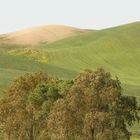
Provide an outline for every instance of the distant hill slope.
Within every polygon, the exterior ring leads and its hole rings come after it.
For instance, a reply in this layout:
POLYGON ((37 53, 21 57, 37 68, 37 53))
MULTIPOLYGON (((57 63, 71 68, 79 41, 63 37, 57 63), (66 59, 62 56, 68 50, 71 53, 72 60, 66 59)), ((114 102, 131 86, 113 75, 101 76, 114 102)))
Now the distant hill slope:
POLYGON ((102 67, 111 72, 115 77, 116 74, 125 86, 123 87, 128 87, 124 89, 134 89, 132 90, 134 91, 128 90, 126 92, 130 95, 134 95, 138 97, 138 98, 140 102, 140 22, 136 22, 136 23, 129 24, 117 27, 102 30, 94 32, 90 32, 79 35, 80 36, 71 37, 49 44, 44 45, 37 47, 42 51, 46 51, 48 54, 48 63, 63 68, 79 72, 80 71, 87 68, 91 69, 95 69, 99 67, 102 67))
MULTIPOLYGON (((61 26, 55 28, 50 25, 51 32, 48 27, 34 28, 30 30, 25 30, 25 32, 19 32, 12 34, 8 34, 6 41, 10 44, 0 44, 0 92, 8 86, 13 80, 19 76, 28 72, 43 71, 47 72, 52 75, 62 78, 73 78, 81 71, 85 69, 91 69, 95 70, 96 68, 101 67, 110 72, 113 76, 117 75, 122 83, 122 92, 129 96, 136 96, 140 105, 140 21, 135 23, 129 24, 107 29, 95 31, 91 31, 81 30, 69 27, 61 26), (19 47, 26 43, 30 48, 19 47), (36 48, 32 46, 37 45, 36 48), (46 36, 47 32, 49 35, 46 36)), ((140 125, 136 125, 130 130, 136 131, 140 131, 140 125)), ((0 42, 3 42, 4 36, 0 38, 0 42)))
POLYGON ((74 36, 80 33, 82 33, 86 31, 87 30, 84 30, 72 27, 59 25, 50 25, 46 26, 42 26, 31 28, 26 29, 12 33, 7 34, 3 35, 0 36, 2 39, 4 43, 20 45, 37 45, 41 43, 48 43, 53 42, 57 40, 58 40, 72 36, 74 36))
POLYGON ((138 73, 138 69, 140 69, 140 22, 130 24, 117 27, 98 31, 85 33, 74 37, 70 37, 50 44, 43 45, 38 47, 40 50, 48 52, 48 62, 52 64, 71 69, 79 71, 85 68, 93 68, 95 69, 97 67, 102 66, 112 71, 112 70, 117 72, 115 73, 118 74, 118 70, 120 74, 129 74, 122 71, 125 68, 131 73, 135 74, 138 73), (128 66, 133 66, 134 67, 130 67, 128 66))
MULTIPOLYGON (((85 32, 81 34, 63 39, 52 43, 45 43, 41 45, 37 45, 32 51, 25 50, 24 48, 16 51, 17 46, 5 46, 1 45, 0 50, 7 51, 14 47, 15 52, 5 55, 1 54, 0 64, 0 68, 2 68, 2 73, 4 69, 18 70, 24 73, 28 72, 45 70, 49 73, 57 76, 63 78, 71 78, 75 76, 78 72, 88 68, 91 69, 95 69, 99 67, 102 67, 111 72, 114 76, 117 75, 120 79, 127 89, 134 89, 133 94, 138 97, 140 102, 140 95, 137 93, 140 92, 140 32, 140 21, 135 23, 129 24, 117 27, 96 31, 85 32), (40 59, 37 63, 35 57, 40 59), (13 55, 14 57, 10 56, 13 55)), ((131 95, 131 90, 126 92, 131 95)), ((5 78, 10 77, 5 74, 5 78)), ((16 73, 17 76, 21 74, 16 73)))

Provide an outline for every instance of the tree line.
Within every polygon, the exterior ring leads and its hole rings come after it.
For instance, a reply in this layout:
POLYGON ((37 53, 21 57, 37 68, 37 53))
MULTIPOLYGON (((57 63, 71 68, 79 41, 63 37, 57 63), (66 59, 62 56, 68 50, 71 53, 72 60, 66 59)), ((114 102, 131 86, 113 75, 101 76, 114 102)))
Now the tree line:
POLYGON ((127 127, 132 126, 135 122, 140 120, 139 113, 140 109, 138 105, 135 97, 122 95, 122 91, 121 84, 118 78, 113 79, 110 73, 106 72, 102 69, 95 70, 97 71, 86 70, 80 74, 73 80, 63 80, 56 78, 50 76, 44 73, 27 74, 14 81, 9 88, 5 91, 4 95, 0 100, 0 139, 5 140, 130 140, 130 134, 127 127))

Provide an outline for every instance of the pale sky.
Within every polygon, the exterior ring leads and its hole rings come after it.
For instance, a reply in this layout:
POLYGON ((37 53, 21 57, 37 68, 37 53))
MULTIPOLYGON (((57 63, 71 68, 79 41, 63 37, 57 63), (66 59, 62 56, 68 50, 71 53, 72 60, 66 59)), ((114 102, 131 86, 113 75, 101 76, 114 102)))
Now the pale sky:
POLYGON ((29 27, 41 25, 56 24, 64 25, 68 25, 81 28, 95 29, 99 29, 106 28, 123 24, 138 21, 140 21, 140 0, 0 0, 0 34, 14 31, 29 27))

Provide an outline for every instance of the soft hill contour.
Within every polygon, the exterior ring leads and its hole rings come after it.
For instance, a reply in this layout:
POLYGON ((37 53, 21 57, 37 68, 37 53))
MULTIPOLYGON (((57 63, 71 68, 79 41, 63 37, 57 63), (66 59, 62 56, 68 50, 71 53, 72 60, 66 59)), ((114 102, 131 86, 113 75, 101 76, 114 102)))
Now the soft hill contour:
MULTIPOLYGON (((113 76, 117 75, 122 83, 122 92, 129 96, 133 96, 137 97, 138 102, 140 105, 140 22, 129 24, 112 28, 101 30, 96 31, 92 31, 82 30, 70 27, 64 26, 47 26, 34 28, 10 34, 5 35, 0 38, 0 42, 6 41, 9 45, 0 43, 0 87, 1 91, 7 87, 15 78, 26 73, 39 71, 43 71, 47 72, 51 75, 70 79, 76 77, 77 73, 85 69, 91 69, 95 70, 96 68, 101 67, 107 71, 111 72, 113 76), (28 45, 30 48, 19 47, 23 45, 28 45)), ((140 130, 140 125, 138 123, 130 130, 135 132, 140 130)))
POLYGON ((12 33, 7 34, 3 35, 0 36, 2 38, 3 42, 8 44, 25 45, 37 45, 41 43, 48 43, 53 42, 57 40, 63 39, 72 36, 77 35, 77 34, 85 32, 87 30, 84 30, 68 26, 56 25, 50 25, 46 26, 42 26, 31 28, 26 29, 12 33))
POLYGON ((140 22, 136 22, 136 23, 129 24, 117 27, 106 29, 103 30, 85 33, 78 36, 72 37, 46 45, 41 46, 37 47, 42 51, 46 51, 48 56, 48 63, 63 68, 70 70, 79 72, 80 71, 88 68, 91 69, 95 69, 99 67, 101 67, 108 71, 110 71, 114 76, 117 75, 126 88, 127 85, 127 87, 124 91, 128 93, 126 94, 133 95, 131 94, 136 95, 140 103, 140 68, 140 22))

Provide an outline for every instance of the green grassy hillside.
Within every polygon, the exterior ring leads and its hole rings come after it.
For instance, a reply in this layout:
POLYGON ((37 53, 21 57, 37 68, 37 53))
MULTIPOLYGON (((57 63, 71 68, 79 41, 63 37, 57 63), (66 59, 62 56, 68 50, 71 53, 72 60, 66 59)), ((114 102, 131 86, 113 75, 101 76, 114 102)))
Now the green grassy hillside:
POLYGON ((131 138, 131 140, 139 140, 140 138, 140 137, 135 137, 131 138))
MULTIPOLYGON (((129 89, 133 89, 133 87, 138 88, 140 84, 140 76, 139 72, 140 70, 140 38, 140 22, 134 23, 117 27, 103 30, 86 32, 82 34, 48 44, 40 45, 36 48, 31 49, 37 51, 46 52, 40 55, 46 55, 45 57, 47 61, 37 61, 33 58, 28 53, 24 53, 25 49, 21 47, 15 46, 9 46, 11 45, 5 46, 1 45, 0 50, 7 52, 14 50, 18 50, 18 54, 16 51, 9 54, 0 54, 0 68, 7 69, 11 69, 29 72, 41 70, 43 71, 47 71, 50 73, 63 78, 71 78, 75 76, 75 74, 84 69, 90 68, 91 69, 95 69, 98 67, 102 67, 111 72, 114 76, 117 75, 125 86, 129 85, 129 89), (66 72, 66 74, 63 73, 66 72)), ((35 57, 39 57, 36 54, 35 57)), ((41 56, 40 59, 44 59, 41 56)))
MULTIPOLYGON (((126 95, 130 95, 136 96, 140 104, 140 22, 130 24, 121 26, 102 30, 94 31, 89 31, 79 35, 61 40, 48 44, 38 45, 38 47, 34 47, 29 49, 27 47, 26 49, 21 46, 10 45, 6 45, 0 44, 0 80, 1 78, 0 85, 1 91, 5 89, 13 80, 19 76, 28 72, 43 71, 47 72, 52 75, 57 76, 61 78, 74 78, 77 74, 79 72, 85 69, 91 69, 95 70, 97 68, 101 67, 110 72, 115 76, 118 76, 123 86, 123 91, 126 95)), ((136 125, 133 129, 133 131, 140 130, 140 125, 136 125)))
POLYGON ((75 72, 71 70, 68 70, 64 68, 62 68, 48 64, 40 63, 31 59, 29 59, 25 57, 18 56, 14 56, 7 54, 2 54, 1 52, 0 57, 0 80, 1 78, 0 87, 0 93, 15 79, 20 76, 26 73, 41 71, 46 72, 50 74, 55 76, 58 75, 62 77, 68 78, 73 77, 70 75, 75 75, 75 72))
POLYGON ((39 46, 39 50, 47 51, 48 55, 48 63, 53 65, 72 70, 77 72, 87 68, 95 69, 98 67, 102 67, 109 71, 114 75, 117 75, 125 86, 123 87, 127 87, 134 90, 131 94, 131 90, 127 90, 127 93, 131 95, 135 93, 138 97, 140 101, 140 97, 139 94, 136 94, 138 92, 140 91, 140 72, 139 74, 140 68, 140 22, 136 23, 130 24, 114 28, 91 32, 75 37, 73 37, 59 41, 56 42, 48 45, 39 46))

